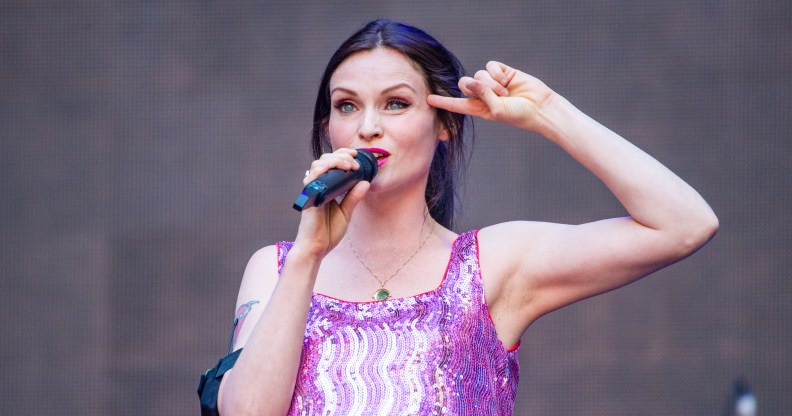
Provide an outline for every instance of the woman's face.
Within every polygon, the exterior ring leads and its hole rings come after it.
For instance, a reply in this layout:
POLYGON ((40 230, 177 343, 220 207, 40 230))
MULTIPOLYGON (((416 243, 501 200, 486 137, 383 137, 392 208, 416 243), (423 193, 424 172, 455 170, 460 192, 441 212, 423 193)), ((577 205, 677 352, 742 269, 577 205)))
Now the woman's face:
POLYGON ((424 77, 414 64, 397 51, 387 48, 377 48, 372 50, 358 52, 350 56, 340 64, 332 76, 329 84, 331 105, 328 127, 329 138, 333 149, 346 148, 368 148, 377 154, 380 167, 370 191, 385 188, 391 189, 416 184, 424 185, 428 174, 435 148, 439 140, 447 140, 447 133, 436 116, 436 110, 427 104, 426 99, 430 92, 424 77))

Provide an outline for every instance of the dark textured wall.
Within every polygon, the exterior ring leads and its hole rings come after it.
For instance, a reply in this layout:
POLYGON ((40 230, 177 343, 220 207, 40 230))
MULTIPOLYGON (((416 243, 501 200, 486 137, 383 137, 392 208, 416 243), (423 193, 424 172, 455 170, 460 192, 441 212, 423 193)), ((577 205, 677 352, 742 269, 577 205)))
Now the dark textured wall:
MULTIPOLYGON (((382 7, 350 1, 337 6, 292 2, 71 2, 0 1, 0 305, 3 414, 84 414, 88 415, 197 414, 197 376, 224 352, 239 279, 249 256, 260 246, 292 237, 299 217, 290 208, 309 157, 306 144, 316 85, 324 63, 339 42, 372 17, 388 16, 424 27, 455 51, 471 73, 491 58, 503 61, 541 78, 582 109, 654 155, 705 195, 723 225, 716 239, 693 257, 628 287, 566 308, 538 321, 523 339, 522 376, 517 415, 709 415, 723 412, 733 378, 744 374, 757 392, 760 414, 792 414, 792 285, 789 250, 792 242, 791 187, 792 2, 581 1, 575 2, 403 2, 382 7)), ((624 213, 596 179, 551 145, 524 132, 479 121, 460 230, 518 218, 578 223, 624 213)))

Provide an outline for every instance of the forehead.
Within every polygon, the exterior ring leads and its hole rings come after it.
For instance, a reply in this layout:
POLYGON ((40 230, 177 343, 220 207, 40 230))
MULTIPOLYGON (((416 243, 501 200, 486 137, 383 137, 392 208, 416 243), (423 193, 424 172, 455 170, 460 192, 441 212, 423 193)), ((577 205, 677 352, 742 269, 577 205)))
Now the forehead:
POLYGON ((330 80, 330 90, 338 86, 345 86, 366 85, 373 82, 386 83, 407 82, 417 89, 427 87, 426 79, 417 65, 403 54, 390 48, 376 48, 376 49, 360 51, 349 56, 337 67, 330 80))

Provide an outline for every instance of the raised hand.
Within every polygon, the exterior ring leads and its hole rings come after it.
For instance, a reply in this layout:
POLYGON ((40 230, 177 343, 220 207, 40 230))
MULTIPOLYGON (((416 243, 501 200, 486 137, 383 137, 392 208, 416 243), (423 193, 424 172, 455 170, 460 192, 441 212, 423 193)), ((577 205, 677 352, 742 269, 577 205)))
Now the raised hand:
POLYGON ((507 123, 517 127, 542 133, 545 121, 542 117, 542 112, 552 101, 557 94, 538 79, 497 61, 491 61, 486 64, 486 69, 477 71, 473 77, 462 77, 459 82, 460 89, 469 98, 458 98, 441 96, 432 94, 428 98, 428 103, 434 107, 469 115, 492 121, 507 123))
MULTIPOLYGON (((335 201, 330 201, 322 206, 308 208, 302 211, 302 216, 295 243, 318 255, 323 256, 335 247, 345 234, 354 208, 368 190, 369 182, 361 181, 349 191, 340 204, 335 201)), ((303 181, 304 186, 331 169, 354 170, 359 168, 359 163, 353 158, 358 152, 353 149, 340 149, 332 153, 326 153, 313 162, 303 181)))

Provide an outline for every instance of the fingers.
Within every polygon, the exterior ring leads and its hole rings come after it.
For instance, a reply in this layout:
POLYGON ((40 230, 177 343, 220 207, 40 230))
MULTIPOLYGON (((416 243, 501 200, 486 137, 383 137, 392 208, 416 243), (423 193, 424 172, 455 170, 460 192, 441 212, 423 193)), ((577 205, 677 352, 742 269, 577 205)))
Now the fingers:
MULTIPOLYGON (((486 105, 489 114, 494 115, 498 114, 502 110, 503 104, 500 96, 489 84, 493 82, 493 80, 482 75, 482 77, 487 78, 484 80, 474 79, 467 77, 463 77, 459 82, 460 89, 468 96, 478 99, 486 105)), ((506 88, 497 84, 497 88, 505 90, 506 88)), ((508 91, 504 94, 508 97, 508 91)))
POLYGON ((465 98, 450 97, 435 95, 431 95, 427 97, 427 103, 436 108, 446 110, 452 112, 478 117, 482 117, 486 118, 487 110, 486 105, 480 100, 465 98))
POLYGON ((441 96, 433 94, 427 97, 427 103, 434 107, 457 113, 479 117, 486 119, 490 119, 494 109, 500 108, 502 104, 498 102, 499 96, 490 88, 481 81, 468 77, 464 77, 459 80, 459 85, 461 92, 471 98, 462 98, 441 96))
POLYGON ((500 62, 490 60, 483 69, 476 72, 473 77, 462 77, 459 81, 459 87, 462 93, 468 97, 464 99, 431 95, 427 98, 427 102, 434 107, 463 114, 470 115, 493 121, 498 121, 512 123, 523 115, 515 105, 524 94, 521 89, 520 72, 500 62))
POLYGON ((306 185, 324 173, 332 169, 351 170, 355 170, 359 169, 360 165, 354 158, 357 154, 357 150, 353 149, 343 148, 331 153, 325 153, 318 159, 313 161, 303 180, 303 185, 306 185))
POLYGON ((507 65, 497 61, 489 61, 485 66, 487 70, 491 77, 501 85, 505 87, 508 86, 509 83, 514 74, 515 70, 507 65))
POLYGON ((340 205, 340 208, 347 220, 350 220, 354 209, 363 198, 367 192, 370 186, 370 183, 366 181, 359 181, 354 187, 350 189, 344 197, 340 205))
POLYGON ((502 81, 506 79, 499 67, 490 62, 488 66, 487 70, 480 70, 475 73, 474 79, 482 83, 496 94, 499 96, 509 96, 509 90, 504 86, 507 84, 502 81))
POLYGON ((473 77, 462 77, 459 81, 459 86, 462 93, 468 97, 479 99, 477 100, 431 95, 427 99, 428 103, 434 107, 458 113, 487 118, 491 110, 497 111, 501 105, 496 98, 510 96, 508 85, 514 70, 506 65, 496 61, 490 61, 485 65, 486 69, 477 71, 473 77))

